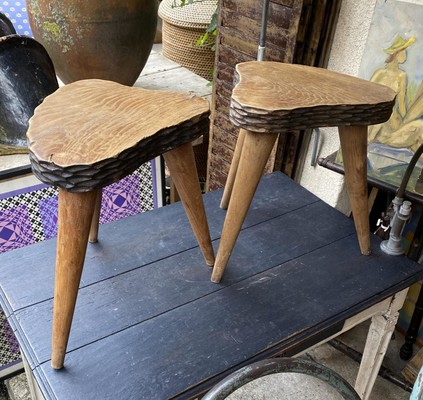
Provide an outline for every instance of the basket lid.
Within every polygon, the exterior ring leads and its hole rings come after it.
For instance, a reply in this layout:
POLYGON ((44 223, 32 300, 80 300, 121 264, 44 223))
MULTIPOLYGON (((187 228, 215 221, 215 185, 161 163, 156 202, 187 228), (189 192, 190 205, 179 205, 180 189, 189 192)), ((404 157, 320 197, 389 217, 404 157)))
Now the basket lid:
POLYGON ((190 28, 201 28, 206 29, 209 25, 212 16, 217 6, 217 0, 207 0, 195 1, 192 3, 181 6, 181 0, 162 0, 159 7, 159 16, 165 21, 174 25, 190 28))

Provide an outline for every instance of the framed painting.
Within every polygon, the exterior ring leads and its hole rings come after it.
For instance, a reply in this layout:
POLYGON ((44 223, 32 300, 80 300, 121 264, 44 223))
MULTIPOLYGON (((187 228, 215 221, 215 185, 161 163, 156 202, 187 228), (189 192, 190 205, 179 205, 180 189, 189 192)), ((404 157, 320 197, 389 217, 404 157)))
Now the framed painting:
MULTIPOLYGON (((377 0, 359 72, 360 77, 391 87, 397 94, 396 101, 391 118, 385 123, 369 127, 368 138, 368 175, 391 185, 398 187, 410 160, 414 153, 423 142, 423 23, 423 0, 377 0)), ((407 189, 413 191, 423 163, 420 161, 409 182, 407 189)))

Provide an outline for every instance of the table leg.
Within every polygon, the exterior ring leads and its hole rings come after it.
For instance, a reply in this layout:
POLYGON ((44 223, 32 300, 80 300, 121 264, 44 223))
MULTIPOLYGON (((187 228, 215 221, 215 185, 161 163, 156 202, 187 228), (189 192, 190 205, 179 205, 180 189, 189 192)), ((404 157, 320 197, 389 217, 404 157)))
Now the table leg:
POLYGON ((372 317, 372 321, 369 330, 357 378, 355 385, 355 389, 363 400, 367 400, 370 395, 389 344, 399 315, 399 311, 404 303, 408 290, 407 288, 393 296, 390 304, 386 312, 378 314, 372 317))
POLYGON ((246 131, 244 129, 240 129, 233 156, 231 163, 229 172, 222 197, 220 205, 221 209, 227 209, 230 199, 232 192, 233 186, 239 163, 239 161, 244 141, 246 131))
POLYGON ((180 197, 194 233, 204 257, 207 265, 213 266, 214 262, 214 253, 211 241, 208 224, 202 198, 200 186, 198 178, 192 145, 188 143, 168 152, 163 155, 171 177, 180 197))
POLYGON ((90 243, 96 243, 98 240, 99 224, 101 208, 102 196, 102 191, 98 189, 98 192, 95 206, 91 223, 89 235, 89 239, 88 239, 90 243))
POLYGON ((67 344, 71 327, 78 290, 84 262, 90 228, 98 191, 79 193, 71 193, 59 188, 58 223, 58 230, 56 260, 56 269, 54 295, 53 327, 52 342, 52 357, 51 364, 53 368, 58 369, 63 367, 67 344))
POLYGON ((224 224, 215 264, 212 275, 212 281, 216 283, 220 282, 247 213, 255 192, 268 159, 278 135, 273 133, 258 133, 245 131, 245 137, 234 184, 232 194, 224 224))
POLYGON ((361 252, 365 255, 369 255, 371 251, 370 246, 370 230, 368 213, 367 184, 367 126, 344 126, 338 127, 345 172, 345 179, 357 234, 361 252))

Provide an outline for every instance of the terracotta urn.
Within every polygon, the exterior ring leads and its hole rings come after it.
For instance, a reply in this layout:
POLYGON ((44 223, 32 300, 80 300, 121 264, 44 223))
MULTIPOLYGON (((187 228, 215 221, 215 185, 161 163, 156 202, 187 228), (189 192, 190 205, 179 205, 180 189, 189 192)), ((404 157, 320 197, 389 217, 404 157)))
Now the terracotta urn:
POLYGON ((34 37, 44 45, 53 61, 58 76, 65 83, 82 79, 95 78, 111 80, 128 85, 133 85, 143 68, 150 53, 155 35, 157 22, 157 0, 26 0, 30 24, 34 37))

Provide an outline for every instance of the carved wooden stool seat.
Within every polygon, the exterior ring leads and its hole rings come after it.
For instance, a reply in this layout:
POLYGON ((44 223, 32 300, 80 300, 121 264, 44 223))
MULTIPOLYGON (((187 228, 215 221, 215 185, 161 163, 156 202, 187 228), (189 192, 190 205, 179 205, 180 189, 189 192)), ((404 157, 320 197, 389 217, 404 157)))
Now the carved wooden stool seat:
POLYGON ((387 87, 357 78, 318 68, 273 62, 261 62, 253 61, 236 65, 236 84, 233 90, 230 108, 230 120, 237 126, 241 128, 221 204, 222 209, 228 207, 212 277, 212 282, 219 282, 229 259, 264 168, 279 133, 302 129, 332 126, 338 127, 344 163, 346 183, 361 251, 364 255, 370 254, 369 223, 367 209, 367 126, 384 122, 389 119, 395 99, 395 93, 387 87))
POLYGON ((34 174, 42 181, 59 187, 58 226, 52 348, 52 368, 62 368, 88 240, 95 242, 97 238, 101 198, 101 188, 122 178, 131 173, 141 164, 159 155, 163 154, 206 262, 210 267, 214 262, 214 255, 190 142, 200 136, 209 126, 209 105, 207 100, 188 94, 166 91, 155 91, 128 87, 112 82, 92 79, 80 81, 62 87, 44 100, 30 120, 28 136, 31 163, 34 174))

